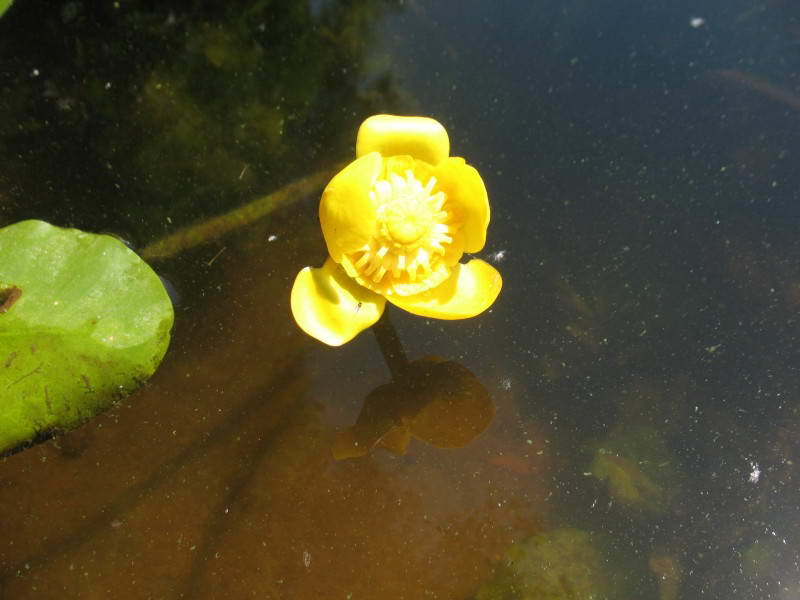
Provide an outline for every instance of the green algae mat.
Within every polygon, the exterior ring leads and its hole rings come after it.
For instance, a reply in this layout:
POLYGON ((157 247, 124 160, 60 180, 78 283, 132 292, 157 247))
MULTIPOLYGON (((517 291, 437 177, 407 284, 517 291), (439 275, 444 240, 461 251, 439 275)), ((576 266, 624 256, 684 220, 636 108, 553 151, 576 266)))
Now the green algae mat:
POLYGON ((167 350, 174 315, 171 301, 160 279, 144 261, 114 237, 55 227, 42 221, 28 220, 0 229, 0 453, 55 431, 71 429, 107 408, 115 401, 131 393, 153 374, 167 350))

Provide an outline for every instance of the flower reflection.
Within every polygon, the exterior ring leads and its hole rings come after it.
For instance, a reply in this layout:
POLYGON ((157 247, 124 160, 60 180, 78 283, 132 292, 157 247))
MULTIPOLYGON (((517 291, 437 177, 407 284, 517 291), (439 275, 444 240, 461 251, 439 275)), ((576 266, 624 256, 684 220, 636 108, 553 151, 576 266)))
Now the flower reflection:
POLYGON ((352 458, 366 455, 375 447, 380 446, 398 455, 404 454, 412 436, 438 448, 459 448, 468 444, 487 428, 494 414, 494 406, 487 390, 467 368, 457 363, 433 358, 412 361, 400 376, 392 382, 378 387, 368 395, 355 425, 339 432, 333 446, 333 454, 336 459, 352 458))

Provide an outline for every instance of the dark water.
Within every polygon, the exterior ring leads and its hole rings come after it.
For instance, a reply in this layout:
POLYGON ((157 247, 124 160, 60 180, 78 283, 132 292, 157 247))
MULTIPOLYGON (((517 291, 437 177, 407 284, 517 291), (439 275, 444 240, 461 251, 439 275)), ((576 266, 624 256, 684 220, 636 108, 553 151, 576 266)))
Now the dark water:
POLYGON ((484 434, 463 449, 437 448, 414 439, 402 457, 377 448, 363 458, 336 461, 331 454, 337 431, 354 424, 366 395, 391 379, 371 332, 333 350, 299 333, 287 308, 295 271, 325 258, 315 213, 319 190, 306 191, 249 225, 152 263, 181 293, 172 348, 150 385, 82 429, 0 461, 0 598, 248 598, 796 598, 800 593, 800 447, 798 315, 800 308, 798 128, 800 124, 800 9, 793 1, 618 2, 282 2, 95 5, 21 0, 0 21, 0 225, 31 217, 126 237, 140 250, 186 224, 209 218, 350 159, 358 123, 378 112, 431 115, 447 127, 453 151, 480 170, 489 191, 493 217, 484 256, 503 273, 504 289, 490 313, 462 322, 435 322, 389 311, 409 359, 433 355, 459 363, 475 374, 490 394, 496 416, 484 434))

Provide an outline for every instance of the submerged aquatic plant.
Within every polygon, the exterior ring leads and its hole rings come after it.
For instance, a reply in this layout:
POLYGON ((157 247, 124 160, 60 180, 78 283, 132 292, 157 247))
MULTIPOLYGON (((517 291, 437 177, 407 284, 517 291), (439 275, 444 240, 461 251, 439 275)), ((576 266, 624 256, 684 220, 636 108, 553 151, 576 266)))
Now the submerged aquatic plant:
POLYGON ((620 599, 629 597, 622 585, 616 585, 619 579, 614 572, 617 563, 611 561, 604 551, 609 542, 601 536, 595 536, 585 531, 572 528, 561 528, 536 535, 513 545, 496 567, 493 579, 482 586, 475 596, 478 600, 504 600, 510 598, 521 600, 575 600, 620 599))
POLYGON ((443 126, 431 118, 376 115, 363 122, 357 136, 356 159, 331 179, 322 196, 319 213, 329 257, 321 268, 304 267, 296 277, 291 294, 292 313, 299 326, 311 336, 333 346, 341 345, 380 319, 387 301, 413 314, 440 319, 460 319, 476 316, 490 307, 500 292, 502 277, 491 265, 477 258, 461 264, 462 254, 478 252, 484 247, 490 214, 487 192, 479 173, 461 158, 449 156, 449 138, 443 126))

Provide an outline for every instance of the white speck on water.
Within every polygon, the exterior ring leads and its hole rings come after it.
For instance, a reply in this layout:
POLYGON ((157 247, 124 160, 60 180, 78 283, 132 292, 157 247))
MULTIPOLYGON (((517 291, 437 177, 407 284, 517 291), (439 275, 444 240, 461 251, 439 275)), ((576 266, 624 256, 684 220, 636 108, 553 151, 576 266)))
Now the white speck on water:
POLYGON ((503 249, 504 250, 499 250, 491 254, 490 255, 490 260, 496 264, 502 262, 506 258, 507 251, 503 249))
POLYGON ((749 475, 749 482, 754 484, 758 482, 760 478, 761 471, 758 464, 754 461, 749 461, 750 463, 751 471, 749 475))
POLYGON ((277 240, 278 238, 278 236, 274 234, 273 234, 268 237, 268 242, 273 242, 277 240))
POLYGON ((698 28, 703 27, 706 23, 705 19, 701 17, 692 17, 689 22, 690 26, 697 29, 698 28))

